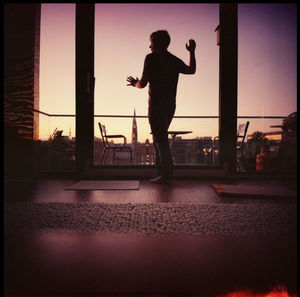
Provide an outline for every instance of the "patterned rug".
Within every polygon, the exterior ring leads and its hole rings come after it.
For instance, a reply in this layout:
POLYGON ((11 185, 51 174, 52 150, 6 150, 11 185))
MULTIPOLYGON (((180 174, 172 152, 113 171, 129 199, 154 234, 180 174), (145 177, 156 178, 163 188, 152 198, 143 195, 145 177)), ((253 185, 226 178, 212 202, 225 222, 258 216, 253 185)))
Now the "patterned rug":
POLYGON ((74 232, 85 234, 103 233, 124 235, 169 236, 199 236, 213 238, 255 238, 268 236, 272 237, 282 236, 283 239, 297 233, 297 209, 296 204, 274 203, 259 204, 253 203, 246 204, 232 203, 228 204, 222 203, 200 204, 166 203, 132 204, 133 203, 120 204, 98 203, 4 203, 4 222, 5 232, 18 233, 23 233, 40 231, 59 232, 74 232))

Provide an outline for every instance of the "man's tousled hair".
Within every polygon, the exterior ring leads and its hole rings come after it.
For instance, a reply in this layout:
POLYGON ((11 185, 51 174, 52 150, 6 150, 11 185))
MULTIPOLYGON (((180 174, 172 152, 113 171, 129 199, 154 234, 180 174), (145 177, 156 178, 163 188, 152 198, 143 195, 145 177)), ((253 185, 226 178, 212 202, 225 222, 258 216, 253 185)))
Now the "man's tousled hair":
POLYGON ((154 43, 156 43, 159 47, 166 48, 169 46, 171 39, 169 33, 165 30, 159 30, 154 32, 150 35, 150 37, 154 43))

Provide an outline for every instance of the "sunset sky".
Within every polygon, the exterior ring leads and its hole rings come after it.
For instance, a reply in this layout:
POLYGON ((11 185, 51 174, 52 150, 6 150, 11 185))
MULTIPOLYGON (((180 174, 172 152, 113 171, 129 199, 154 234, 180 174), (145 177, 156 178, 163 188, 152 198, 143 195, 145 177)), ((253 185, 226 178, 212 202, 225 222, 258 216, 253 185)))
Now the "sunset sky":
MULTIPOLYGON (((168 50, 188 64, 189 58, 185 43, 192 38, 197 42, 196 50, 197 70, 195 75, 180 75, 178 86, 176 115, 209 115, 218 116, 219 84, 219 48, 216 43, 216 34, 215 29, 219 23, 219 4, 156 4, 95 4, 95 114, 132 115, 135 109, 137 115, 147 115, 148 86, 142 90, 127 86, 126 77, 130 75, 140 77, 143 69, 144 58, 150 51, 149 35, 156 30, 167 29, 172 39, 168 50)), ((297 110, 297 11, 296 4, 238 4, 238 116, 254 115, 265 116, 269 115, 285 116, 297 110)), ((52 114, 75 114, 75 4, 43 4, 41 20, 40 87, 40 110, 52 114)), ((185 138, 217 135, 218 127, 216 119, 174 119, 169 130, 192 130, 193 134, 188 134, 185 138)), ((70 128, 75 137, 75 118, 49 118, 40 116, 40 138, 48 138, 55 128, 64 130, 63 135, 68 135, 70 128)), ((95 135, 99 138, 98 120, 105 124, 110 134, 123 133, 131 142, 132 119, 95 118, 95 135)), ((269 125, 280 124, 282 120, 250 120, 249 133, 257 130, 272 131, 269 125)), ((147 138, 151 139, 148 119, 137 119, 138 131, 138 140, 142 142, 147 138)))

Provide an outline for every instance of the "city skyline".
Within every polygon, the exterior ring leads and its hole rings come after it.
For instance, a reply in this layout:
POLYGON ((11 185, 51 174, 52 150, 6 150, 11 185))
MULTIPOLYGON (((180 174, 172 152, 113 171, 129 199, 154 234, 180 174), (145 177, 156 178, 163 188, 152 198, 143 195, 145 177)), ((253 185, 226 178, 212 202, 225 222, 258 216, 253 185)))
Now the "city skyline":
MULTIPOLYGON (((130 75, 140 77, 142 72, 144 57, 149 52, 149 35, 157 29, 163 28, 168 30, 171 36, 170 51, 187 63, 188 55, 184 44, 192 37, 196 42, 197 73, 193 76, 180 75, 178 87, 176 116, 188 115, 218 116, 218 78, 219 49, 216 43, 216 34, 214 30, 219 23, 218 4, 95 4, 95 114, 105 114, 132 115, 135 108, 137 116, 147 116, 147 89, 137 90, 126 86, 126 77, 130 75)), ((285 116, 297 110, 296 41, 296 10, 294 4, 238 4, 239 41, 238 46, 238 115, 285 116)), ((40 99, 40 110, 52 114, 75 114, 75 4, 42 4, 41 29, 40 99)), ((175 119, 170 128, 176 130, 192 130, 191 138, 217 135, 218 119, 175 119)), ((75 136, 75 118, 60 119, 40 116, 40 136, 45 138, 57 127, 64 130, 64 135, 68 135, 70 127, 75 136)), ((129 140, 131 136, 131 118, 95 118, 95 136, 99 135, 98 120, 104 121, 111 134, 125 134, 129 140)), ((146 118, 137 118, 140 140, 151 139, 149 123, 146 118)), ((251 120, 249 132, 259 128, 269 130, 270 125, 281 124, 281 120, 251 120)))
MULTIPOLYGON (((109 135, 113 137, 106 138, 106 128, 102 126, 102 129, 101 138, 94 136, 94 166, 111 165, 155 165, 156 155, 155 149, 152 143, 147 139, 143 142, 138 141, 138 129, 134 110, 134 115, 132 121, 132 128, 131 143, 120 135, 109 135)), ((212 136, 183 139, 181 134, 171 134, 169 140, 174 164, 179 165, 195 165, 214 166, 219 164, 219 157, 218 140, 213 139, 212 136)), ((56 130, 48 141, 41 141, 44 154, 43 158, 44 169, 50 169, 52 162, 46 159, 52 156, 54 163, 53 167, 68 170, 74 168, 76 140, 76 137, 67 136, 63 136, 60 130, 56 130), (47 154, 47 148, 53 153, 47 154)), ((245 149, 246 153, 238 159, 238 166, 239 170, 252 170, 255 163, 256 154, 261 148, 257 147, 258 143, 257 133, 247 134, 240 130, 240 135, 243 139, 239 138, 239 146, 244 147, 240 143, 245 141, 245 149), (250 163, 244 160, 252 160, 252 168, 250 163)), ((280 132, 265 133, 265 137, 268 139, 266 146, 271 162, 269 168, 273 170, 279 169, 277 155, 281 146, 282 141, 286 144, 286 136, 280 132)))

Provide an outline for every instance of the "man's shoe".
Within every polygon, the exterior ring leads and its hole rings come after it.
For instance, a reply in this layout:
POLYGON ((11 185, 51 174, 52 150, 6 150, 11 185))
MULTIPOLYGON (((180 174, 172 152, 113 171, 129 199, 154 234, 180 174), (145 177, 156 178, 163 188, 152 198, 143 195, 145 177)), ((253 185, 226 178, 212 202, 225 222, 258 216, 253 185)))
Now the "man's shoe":
POLYGON ((172 180, 170 178, 166 178, 162 176, 157 176, 159 177, 156 177, 152 179, 150 179, 150 182, 156 184, 171 184, 172 180))

